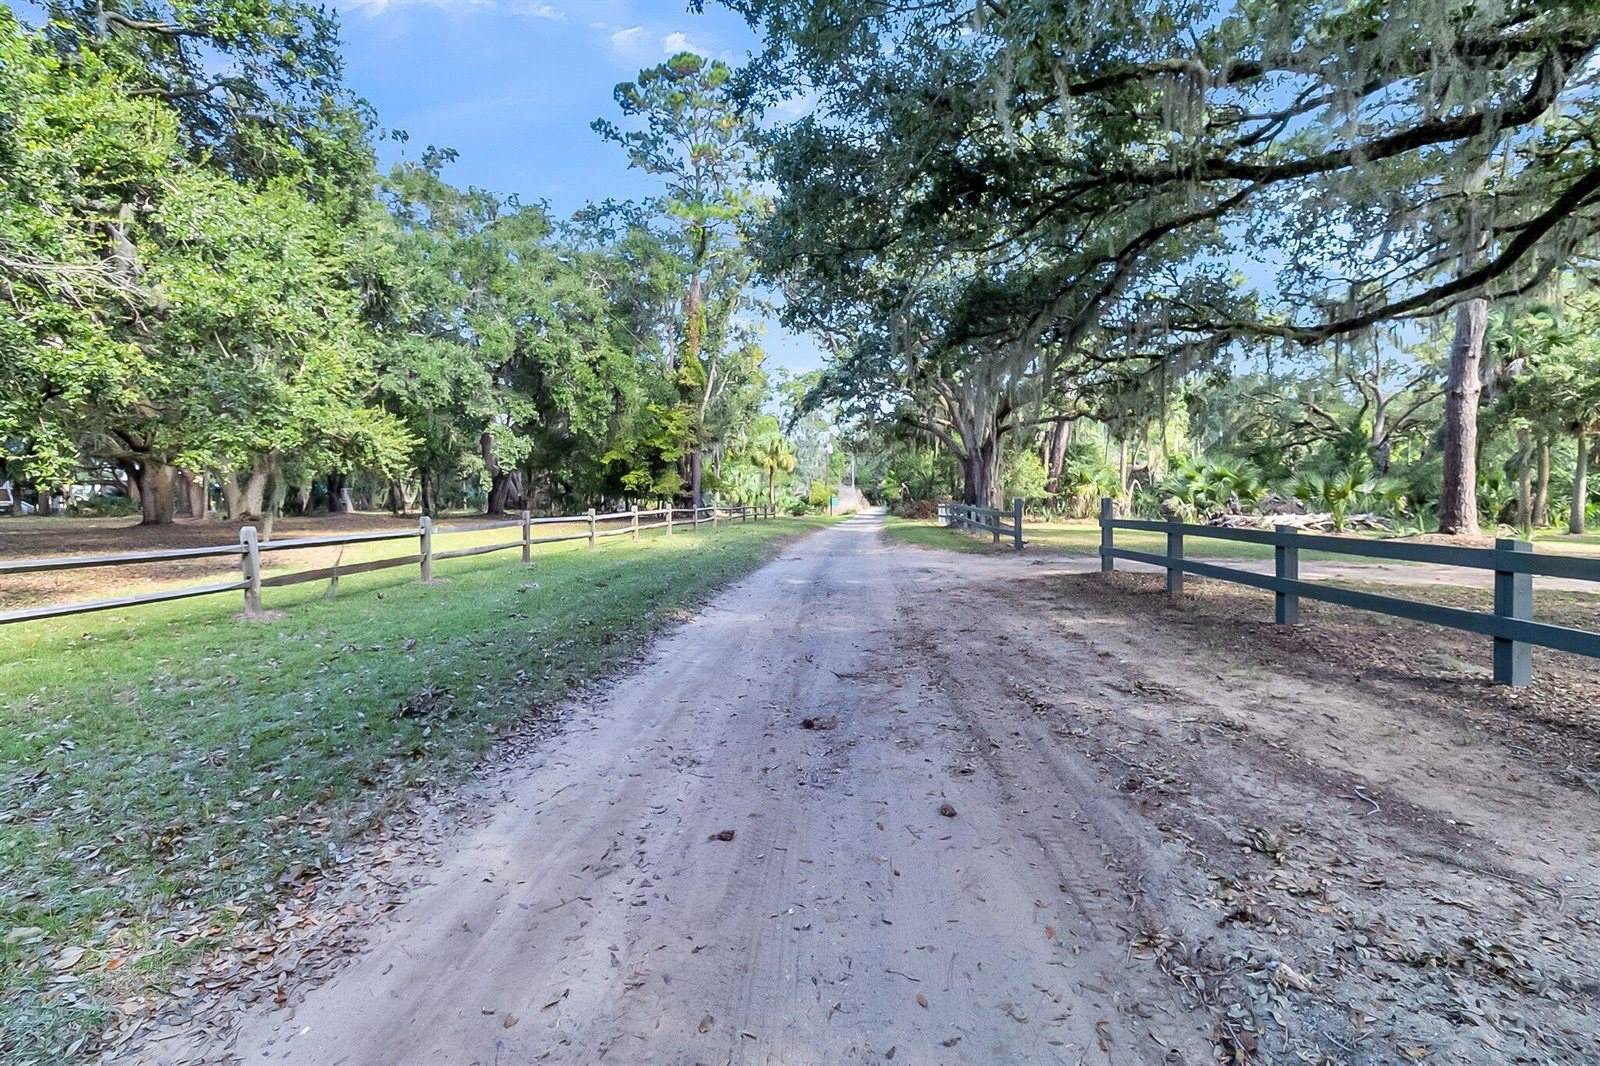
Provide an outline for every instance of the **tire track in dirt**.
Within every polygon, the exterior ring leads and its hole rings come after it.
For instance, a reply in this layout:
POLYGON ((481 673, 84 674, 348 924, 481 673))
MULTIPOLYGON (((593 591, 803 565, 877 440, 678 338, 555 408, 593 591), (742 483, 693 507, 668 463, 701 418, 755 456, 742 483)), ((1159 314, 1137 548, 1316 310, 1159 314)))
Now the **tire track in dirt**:
POLYGON ((1040 818, 1061 795, 1039 795, 973 746, 988 698, 942 688, 929 664, 908 657, 904 604, 949 578, 920 568, 921 553, 885 544, 877 518, 862 518, 802 541, 659 644, 648 662, 589 707, 573 709, 564 732, 514 773, 498 813, 426 862, 431 881, 371 935, 369 949, 335 977, 285 1008, 245 1014, 231 1052, 244 1061, 343 1064, 519 1062, 802 1063, 1209 1062, 1209 1016, 1190 1009, 1147 958, 1134 957, 1135 923, 1120 876, 1104 860, 1118 849, 1061 813, 1058 829, 1040 818))

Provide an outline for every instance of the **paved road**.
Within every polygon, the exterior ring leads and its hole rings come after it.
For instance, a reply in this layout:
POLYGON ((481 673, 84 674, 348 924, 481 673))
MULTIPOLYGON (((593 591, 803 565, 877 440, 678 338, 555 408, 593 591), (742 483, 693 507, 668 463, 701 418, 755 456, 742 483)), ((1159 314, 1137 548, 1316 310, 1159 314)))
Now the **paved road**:
MULTIPOLYGON (((798 542, 658 645, 650 660, 573 720, 525 769, 496 817, 464 835, 360 959, 294 1007, 245 1018, 235 1047, 243 1062, 341 1063, 812 1063, 1211 1062, 1210 1018, 1181 1004, 1177 987, 1135 948, 1138 902, 1129 877, 1152 887, 1148 855, 1126 862, 1124 831, 1073 758, 1024 739, 1029 709, 1011 706, 987 678, 979 688, 942 684, 918 644, 962 558, 888 545, 877 516, 863 516, 798 542)), ((964 641, 979 620, 965 617, 946 631, 964 641)))

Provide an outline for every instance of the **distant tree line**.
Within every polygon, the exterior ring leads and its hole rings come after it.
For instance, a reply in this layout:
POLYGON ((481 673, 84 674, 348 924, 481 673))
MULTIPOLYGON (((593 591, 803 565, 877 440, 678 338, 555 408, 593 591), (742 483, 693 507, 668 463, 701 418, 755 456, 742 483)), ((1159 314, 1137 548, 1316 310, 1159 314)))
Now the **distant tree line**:
POLYGON ((575 509, 598 503, 774 494, 790 476, 773 451, 780 436, 757 332, 747 235, 769 208, 756 192, 757 135, 725 65, 684 53, 618 87, 619 122, 595 125, 663 188, 651 202, 598 204, 564 221, 543 206, 451 185, 443 176, 455 153, 434 147, 380 175, 375 150, 378 117, 344 85, 336 23, 321 7, 296 0, 142 4, 125 12, 96 3, 56 2, 36 28, 0 9, 0 387, 0 454, 6 476, 47 503, 69 485, 89 479, 124 486, 148 524, 206 513, 214 502, 232 519, 363 505, 432 512, 448 507, 575 509))

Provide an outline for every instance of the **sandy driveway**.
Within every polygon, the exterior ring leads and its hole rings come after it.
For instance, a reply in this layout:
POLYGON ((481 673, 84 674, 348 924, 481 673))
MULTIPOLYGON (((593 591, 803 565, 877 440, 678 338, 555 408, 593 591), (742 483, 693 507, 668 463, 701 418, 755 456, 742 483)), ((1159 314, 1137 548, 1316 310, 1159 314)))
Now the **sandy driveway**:
POLYGON ((207 1047, 208 1059, 302 1064, 733 1063, 765 1064, 904 1063, 1593 1063, 1600 1055, 1600 724, 1560 683, 1519 697, 1453 665, 1482 649, 1428 644, 1387 655, 1399 632, 1333 617, 1287 632, 1253 620, 1260 606, 1196 596, 1174 607, 1148 577, 1074 574, 1074 561, 1029 553, 977 556, 891 544, 875 518, 860 518, 799 541, 656 646, 648 660, 590 704, 569 708, 559 735, 498 768, 484 794, 485 816, 412 864, 421 886, 370 934, 368 948, 326 983, 290 983, 283 1008, 238 1007, 228 1045, 207 1047))
POLYGON ((362 959, 293 1008, 249 1019, 235 1047, 242 1060, 314 1063, 732 1062, 736 1063, 1210 1061, 1210 1019, 1178 1002, 1179 988, 1134 951, 1124 828, 1094 807, 1078 767, 1032 756, 993 719, 975 729, 973 708, 903 668, 902 598, 941 579, 920 551, 887 547, 877 518, 863 517, 801 541, 672 636, 536 758, 493 821, 465 835, 362 959))

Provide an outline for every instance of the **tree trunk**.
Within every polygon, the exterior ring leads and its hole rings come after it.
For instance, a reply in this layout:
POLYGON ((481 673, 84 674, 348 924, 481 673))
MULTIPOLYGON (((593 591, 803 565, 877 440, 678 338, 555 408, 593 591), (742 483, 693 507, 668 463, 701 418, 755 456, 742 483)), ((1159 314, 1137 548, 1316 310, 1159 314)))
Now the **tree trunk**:
POLYGON ((269 485, 262 517, 261 539, 269 542, 272 538, 275 521, 281 510, 286 494, 287 486, 281 469, 274 459, 269 469, 269 485))
POLYGON ((1072 423, 1066 420, 1060 420, 1054 424, 1049 441, 1046 471, 1047 475, 1046 490, 1051 493, 1059 493, 1061 476, 1068 445, 1072 423))
POLYGON ((258 518, 264 514, 268 469, 265 461, 258 457, 246 479, 242 494, 243 517, 258 518))
POLYGON ((1480 371, 1487 320, 1487 300, 1476 298, 1458 305, 1447 376, 1443 449, 1443 476, 1439 512, 1440 531, 1447 534, 1477 535, 1479 531, 1476 485, 1477 475, 1477 416, 1481 390, 1480 371))
POLYGON ((988 507, 1000 507, 999 495, 1003 490, 998 477, 999 441, 992 436, 978 448, 976 454, 960 458, 964 484, 962 501, 970 505, 988 507))
POLYGON ((229 520, 235 520, 242 516, 243 510, 243 494, 239 487, 238 482, 234 474, 230 471, 223 474, 220 480, 226 514, 229 520))
POLYGON ((329 496, 328 507, 329 514, 347 513, 353 509, 350 505, 348 482, 346 476, 341 472, 330 472, 327 477, 327 484, 329 496))
POLYGON ((205 473, 191 473, 189 477, 189 512, 192 517, 203 519, 208 518, 209 506, 209 498, 207 488, 207 479, 205 473))
POLYGON ((1517 430, 1518 452, 1517 459, 1518 477, 1516 523, 1519 530, 1527 529, 1531 522, 1532 510, 1532 481, 1533 447, 1530 432, 1525 428, 1517 430))
POLYGON ((1589 444, 1583 427, 1580 426, 1576 432, 1577 453, 1574 471, 1571 512, 1569 519, 1569 532, 1573 534, 1583 534, 1586 530, 1588 455, 1589 444))
POLYGON ((142 521, 143 525, 160 525, 171 524, 175 519, 177 497, 176 492, 176 472, 173 467, 147 458, 141 461, 139 467, 139 487, 142 521))
POLYGON ((513 495, 514 479, 511 473, 503 471, 492 475, 491 488, 486 503, 486 514, 495 516, 504 515, 513 495))
POLYGON ((141 500, 138 482, 138 464, 125 460, 118 460, 116 464, 123 474, 126 482, 125 487, 131 503, 136 507, 141 507, 141 500))
POLYGON ((1548 438, 1541 440, 1538 447, 1537 480, 1534 494, 1532 515, 1534 526, 1541 528, 1549 526, 1549 489, 1551 458, 1551 448, 1548 438))
POLYGON ((435 498, 430 473, 424 469, 419 471, 419 487, 420 509, 422 514, 430 516, 435 515, 435 498))
POLYGON ((697 445, 689 452, 691 505, 696 508, 703 507, 702 481, 703 467, 702 449, 697 445))

